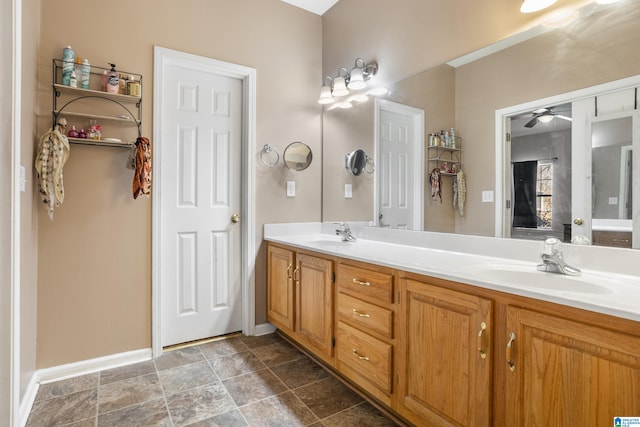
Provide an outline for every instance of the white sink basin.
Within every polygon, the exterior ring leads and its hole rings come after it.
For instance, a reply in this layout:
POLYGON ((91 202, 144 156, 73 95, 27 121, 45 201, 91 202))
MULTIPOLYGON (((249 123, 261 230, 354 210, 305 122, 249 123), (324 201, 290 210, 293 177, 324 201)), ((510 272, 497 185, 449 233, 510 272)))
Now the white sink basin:
POLYGON ((571 276, 547 272, 537 271, 535 265, 487 264, 468 266, 465 271, 481 280, 536 289, 553 290, 560 292, 565 292, 587 294, 609 294, 613 292, 611 286, 615 284, 626 283, 615 279, 589 273, 578 276, 571 276))

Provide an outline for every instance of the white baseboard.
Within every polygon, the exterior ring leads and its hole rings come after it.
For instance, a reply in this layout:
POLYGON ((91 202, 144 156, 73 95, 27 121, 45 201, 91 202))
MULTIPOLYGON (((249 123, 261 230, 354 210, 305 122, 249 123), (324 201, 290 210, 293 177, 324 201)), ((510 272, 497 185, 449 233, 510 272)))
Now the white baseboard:
POLYGON ((269 323, 263 323, 265 324, 256 325, 254 331, 254 335, 257 336, 269 334, 275 332, 276 328, 275 326, 269 323))
POLYGON ((19 412, 19 426, 24 427, 26 424, 34 403, 40 385, 47 383, 113 368, 144 361, 151 359, 151 349, 141 349, 87 360, 38 370, 33 374, 25 392, 25 394, 20 403, 19 412))
POLYGON ((130 351, 68 364, 37 370, 38 382, 41 384, 78 376, 113 368, 149 360, 153 357, 150 349, 145 349, 130 351))
POLYGON ((38 376, 37 372, 34 372, 30 380, 24 395, 20 402, 18 415, 19 419, 19 426, 24 427, 26 424, 35 400, 39 387, 38 376))

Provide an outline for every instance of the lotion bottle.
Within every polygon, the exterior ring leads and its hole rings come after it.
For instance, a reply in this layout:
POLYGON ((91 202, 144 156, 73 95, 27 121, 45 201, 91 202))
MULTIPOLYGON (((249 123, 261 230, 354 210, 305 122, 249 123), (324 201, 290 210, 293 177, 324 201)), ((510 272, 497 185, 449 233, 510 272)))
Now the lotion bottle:
POLYGON ((119 90, 119 77, 117 72, 115 68, 116 65, 112 63, 108 63, 111 65, 111 70, 109 71, 107 85, 107 93, 111 93, 118 94, 119 90))

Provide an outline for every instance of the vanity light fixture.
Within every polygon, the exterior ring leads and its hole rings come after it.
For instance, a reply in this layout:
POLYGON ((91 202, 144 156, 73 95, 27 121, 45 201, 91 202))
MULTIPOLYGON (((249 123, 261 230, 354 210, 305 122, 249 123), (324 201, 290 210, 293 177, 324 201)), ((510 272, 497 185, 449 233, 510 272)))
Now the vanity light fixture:
POLYGON ((352 90, 357 90, 365 88, 366 84, 364 80, 364 71, 365 63, 362 58, 357 58, 355 61, 355 67, 351 71, 349 75, 349 82, 347 87, 352 90), (361 62, 361 66, 358 65, 359 61, 361 62))
POLYGON ((318 100, 318 103, 323 104, 330 104, 334 102, 334 99, 332 95, 332 85, 330 82, 327 86, 326 82, 328 78, 332 83, 333 81, 332 77, 326 76, 325 79, 323 86, 321 87, 320 96, 318 100))
POLYGON ((348 94, 349 92, 346 85, 346 77, 339 75, 343 69, 347 74, 347 71, 345 67, 339 69, 338 76, 334 80, 333 86, 333 90, 332 92, 333 96, 343 96, 348 94))
MULTIPOLYGON (((367 82, 378 72, 378 65, 375 61, 368 64, 361 58, 355 59, 355 65, 350 71, 343 67, 339 69, 338 74, 335 78, 325 77, 318 101, 321 104, 329 104, 334 102, 336 97, 342 97, 350 94, 350 91, 359 91, 367 88, 367 82), (327 79, 331 82, 327 85, 327 79)), ((354 101, 361 102, 366 100, 366 94, 355 93, 360 96, 354 101)))
POLYGON ((558 0, 523 0, 520 10, 523 13, 530 13, 539 11, 549 7, 554 4, 558 0))

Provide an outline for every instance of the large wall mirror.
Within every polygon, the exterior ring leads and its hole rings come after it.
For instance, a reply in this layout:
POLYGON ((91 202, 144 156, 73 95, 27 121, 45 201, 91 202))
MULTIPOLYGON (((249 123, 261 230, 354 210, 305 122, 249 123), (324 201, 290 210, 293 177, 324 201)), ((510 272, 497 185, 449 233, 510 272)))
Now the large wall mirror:
MULTIPOLYGON (((442 203, 429 197, 429 183, 424 179, 424 217, 422 230, 429 231, 534 239, 555 235, 568 242, 577 235, 588 234, 595 244, 605 244, 590 234, 599 227, 600 206, 589 218, 582 218, 591 229, 587 232, 574 222, 572 186, 576 177, 573 165, 577 141, 572 127, 576 125, 574 103, 581 101, 559 97, 565 94, 640 75, 640 24, 640 3, 628 0, 611 5, 590 4, 582 8, 577 20, 563 27, 553 29, 537 27, 515 37, 522 41, 487 47, 487 53, 454 60, 391 85, 385 99, 424 111, 424 134, 454 127, 462 140, 462 165, 467 181, 467 205, 463 216, 453 207, 453 177, 442 177, 442 203), (535 161, 536 177, 551 174, 555 181, 552 201, 548 198, 545 206, 535 208, 535 231, 532 226, 534 218, 530 218, 529 227, 513 227, 512 214, 505 205, 513 203, 512 163, 535 161), (496 113, 514 106, 530 109, 511 110, 509 121, 517 140, 513 147, 500 134, 503 124, 496 119, 496 113), (531 129, 524 126, 542 114, 541 108, 549 108, 551 119, 545 124, 541 118, 531 129), (504 168, 509 168, 508 176, 498 173, 504 168), (512 159, 510 150, 519 145, 512 159)), ((348 177, 332 176, 331 170, 342 164, 345 152, 375 144, 375 102, 370 102, 355 109, 324 111, 323 120, 323 221, 368 221, 377 224, 373 181, 353 188, 352 199, 346 200, 342 189, 348 177), (348 125, 342 125, 350 135, 343 137, 334 124, 337 116, 348 125), (357 147, 348 144, 362 137, 357 147), (347 203, 357 198, 359 203, 347 203)), ((629 199, 632 206, 625 211, 634 215, 634 188, 639 186, 637 174, 622 171, 623 157, 617 157, 618 195, 600 194, 601 184, 595 186, 594 198, 605 203, 610 210, 629 199), (631 187, 627 193, 619 182, 631 187)), ((591 147, 591 127, 598 131, 601 126, 597 120, 581 124, 584 135, 579 135, 581 147, 591 147)), ((545 205, 541 180, 536 178, 536 194, 530 201, 545 205)), ((633 151, 621 145, 618 156, 627 156, 633 165, 633 151)), ((421 173, 428 172, 430 165, 426 154, 421 173)), ((377 175, 379 158, 374 154, 377 175)))

